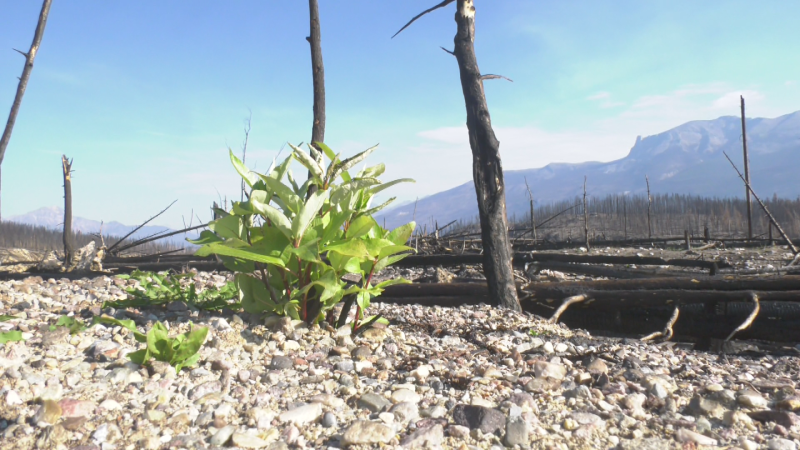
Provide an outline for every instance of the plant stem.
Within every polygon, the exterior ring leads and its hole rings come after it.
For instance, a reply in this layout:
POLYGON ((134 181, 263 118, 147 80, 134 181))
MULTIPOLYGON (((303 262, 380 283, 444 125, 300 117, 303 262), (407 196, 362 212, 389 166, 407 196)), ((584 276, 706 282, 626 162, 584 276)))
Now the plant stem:
MULTIPOLYGON (((357 303, 356 315, 353 324, 353 332, 355 333, 359 328, 358 324, 361 316, 362 315, 361 306, 357 303)), ((366 282, 362 284, 362 288, 367 288, 369 285, 374 274, 374 269, 377 262, 377 258, 373 263, 373 265, 367 278, 366 282)))

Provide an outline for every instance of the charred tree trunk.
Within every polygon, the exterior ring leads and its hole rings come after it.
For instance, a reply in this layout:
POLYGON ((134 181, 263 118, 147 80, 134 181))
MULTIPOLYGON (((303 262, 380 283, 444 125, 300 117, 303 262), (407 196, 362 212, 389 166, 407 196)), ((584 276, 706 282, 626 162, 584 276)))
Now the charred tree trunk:
MULTIPOLYGON (((313 120, 311 144, 317 151, 317 155, 312 154, 320 163, 322 160, 322 150, 316 146, 316 142, 324 142, 325 124, 325 101, 324 68, 321 45, 321 37, 318 2, 317 0, 309 0, 310 34, 306 39, 310 45, 311 53, 313 84, 313 120)), ((309 196, 318 190, 316 185, 310 185, 308 191, 309 196)), ((308 178, 312 178, 312 174, 309 170, 308 178)))
POLYGON ((504 188, 504 181, 498 142, 492 128, 490 116, 484 93, 482 77, 479 70, 473 44, 475 36, 475 10, 472 0, 458 0, 455 18, 457 25, 457 33, 454 39, 455 46, 453 53, 458 62, 463 93, 465 101, 470 145, 473 156, 473 176, 476 190, 484 253, 483 264, 492 302, 497 305, 519 311, 521 310, 516 291, 512 266, 511 246, 509 241, 504 188))
POLYGON ((64 187, 64 202, 65 200, 64 211, 63 238, 64 250, 64 269, 69 270, 73 264, 74 246, 72 232, 72 204, 71 181, 71 169, 72 161, 68 160, 66 156, 62 154, 62 163, 64 187))
MULTIPOLYGON (((36 55, 42 39, 51 4, 51 0, 44 0, 31 46, 29 52, 26 53, 16 50, 26 58, 26 62, 21 76, 19 80, 17 91, 11 108, 5 129, 0 140, 0 168, 1 170, 4 155, 10 139, 12 131, 30 75, 36 55)), ((0 218, 2 217, 0 212, 0 218)))

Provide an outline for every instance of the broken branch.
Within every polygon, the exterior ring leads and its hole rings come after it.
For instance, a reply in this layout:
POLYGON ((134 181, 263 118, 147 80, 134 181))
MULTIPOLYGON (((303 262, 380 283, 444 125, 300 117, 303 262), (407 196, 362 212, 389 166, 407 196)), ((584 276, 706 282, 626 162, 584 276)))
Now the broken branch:
POLYGON ((415 21, 426 14, 443 7, 451 3, 456 0, 444 0, 438 4, 426 10, 419 14, 414 17, 407 23, 397 32, 392 36, 392 39, 408 27, 415 21))

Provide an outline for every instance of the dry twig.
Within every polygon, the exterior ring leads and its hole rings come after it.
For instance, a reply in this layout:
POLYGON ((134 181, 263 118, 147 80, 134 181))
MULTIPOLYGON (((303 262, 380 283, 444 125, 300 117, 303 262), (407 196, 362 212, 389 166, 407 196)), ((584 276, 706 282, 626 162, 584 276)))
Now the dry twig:
POLYGON ((730 334, 725 340, 725 342, 729 341, 737 332, 744 330, 750 327, 757 316, 760 310, 760 305, 758 295, 751 291, 751 299, 755 305, 753 310, 743 323, 733 330, 730 334))
POLYGON ((582 302, 589 298, 585 295, 581 294, 582 295, 577 295, 566 298, 561 305, 553 314, 548 320, 549 323, 557 323, 560 317, 566 310, 571 304, 582 302))
POLYGON ((668 341, 673 335, 673 327, 677 320, 680 312, 678 307, 676 306, 673 311, 672 315, 668 321, 663 331, 655 332, 649 335, 645 336, 640 339, 642 341, 647 341, 652 340, 657 338, 661 338, 665 341, 668 341))

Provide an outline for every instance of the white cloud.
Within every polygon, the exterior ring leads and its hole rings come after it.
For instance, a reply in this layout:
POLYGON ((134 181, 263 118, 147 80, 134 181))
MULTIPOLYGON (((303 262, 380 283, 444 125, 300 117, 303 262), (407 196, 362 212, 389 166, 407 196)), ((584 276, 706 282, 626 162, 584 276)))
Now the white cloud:
POLYGON ((586 99, 590 101, 599 102, 599 107, 605 109, 612 108, 625 105, 624 102, 615 101, 611 100, 611 94, 608 92, 602 91, 587 97, 586 99))
POLYGON ((713 108, 728 109, 740 106, 740 96, 744 97, 747 106, 753 102, 757 102, 764 99, 764 95, 757 91, 747 90, 739 91, 729 92, 720 97, 713 102, 713 108))
POLYGON ((586 99, 594 101, 595 100, 602 100, 609 99, 611 95, 610 93, 606 92, 600 92, 587 97, 586 99))

